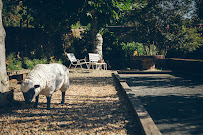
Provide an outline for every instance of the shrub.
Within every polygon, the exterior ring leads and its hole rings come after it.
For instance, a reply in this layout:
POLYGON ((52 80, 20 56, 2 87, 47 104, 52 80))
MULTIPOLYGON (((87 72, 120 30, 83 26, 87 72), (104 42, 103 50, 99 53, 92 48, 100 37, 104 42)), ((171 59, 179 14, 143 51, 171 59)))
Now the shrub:
POLYGON ((31 69, 35 66, 33 61, 26 57, 25 57, 23 61, 24 67, 26 69, 31 69))
POLYGON ((38 64, 42 64, 57 63, 62 63, 62 60, 59 59, 58 61, 53 55, 52 58, 51 56, 49 60, 46 59, 48 58, 38 59, 34 59, 32 60, 26 57, 25 57, 23 61, 24 67, 26 69, 33 69, 34 66, 38 64))
POLYGON ((158 54, 157 47, 156 46, 152 44, 149 44, 144 46, 146 54, 146 55, 150 56, 148 55, 157 55, 158 54))
POLYGON ((25 57, 23 61, 24 66, 22 66, 26 69, 32 69, 35 65, 40 64, 48 64, 49 62, 48 63, 47 58, 39 59, 34 59, 32 60, 26 57, 25 57))
MULTIPOLYGON (((61 59, 57 60, 57 57, 56 59, 53 55, 51 58, 50 56, 50 61, 46 63, 58 63, 62 64, 63 63, 61 59)), ((48 61, 44 59, 44 62, 48 61)))
POLYGON ((16 55, 13 53, 12 53, 7 56, 6 65, 7 65, 6 69, 9 70, 19 70, 24 69, 22 67, 22 63, 20 59, 14 56, 16 55))
POLYGON ((140 57, 141 54, 142 55, 146 55, 146 52, 144 47, 142 43, 135 42, 137 43, 134 44, 136 49, 135 49, 140 57))

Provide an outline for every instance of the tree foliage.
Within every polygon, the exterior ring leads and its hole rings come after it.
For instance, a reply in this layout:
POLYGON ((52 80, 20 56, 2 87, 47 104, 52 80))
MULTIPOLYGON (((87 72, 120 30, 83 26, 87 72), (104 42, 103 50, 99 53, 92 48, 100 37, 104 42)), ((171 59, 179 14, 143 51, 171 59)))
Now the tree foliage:
POLYGON ((190 52, 194 51, 198 48, 203 45, 203 38, 199 35, 201 34, 197 33, 197 29, 190 27, 192 28, 188 28, 184 26, 183 25, 178 38, 179 39, 178 42, 180 50, 184 51, 185 52, 190 52))
POLYGON ((198 16, 198 19, 199 17, 202 21, 203 19, 203 1, 201 0, 195 0, 196 4, 197 11, 196 12, 198 16))
POLYGON ((20 27, 20 20, 22 17, 21 15, 20 17, 19 11, 20 11, 18 7, 19 5, 20 4, 16 1, 10 0, 3 0, 3 9, 2 13, 3 11, 2 17, 3 15, 3 22, 4 26, 7 26, 20 27))
POLYGON ((69 25, 70 20, 74 19, 75 16, 79 9, 82 5, 83 1, 81 0, 76 0, 72 1, 66 0, 37 0, 31 1, 27 0, 23 0, 23 4, 28 8, 29 12, 29 13, 34 19, 35 20, 31 23, 37 28, 42 28, 46 31, 52 34, 62 31, 63 32, 66 27, 67 29, 68 23, 69 25))
MULTIPOLYGON (((189 51, 194 50, 200 46, 201 45, 202 45, 200 41, 199 42, 193 41, 197 38, 193 38, 189 40, 184 39, 182 39, 187 37, 185 36, 179 36, 183 34, 181 34, 184 30, 184 22, 186 18, 192 19, 193 18, 194 10, 192 11, 190 10, 194 8, 193 0, 174 0, 176 1, 168 0, 150 0, 145 3, 142 4, 141 8, 136 8, 136 10, 131 10, 127 15, 123 24, 126 25, 126 22, 131 22, 131 25, 135 26, 135 28, 132 32, 132 36, 134 36, 135 41, 142 43, 146 46, 150 48, 151 44, 155 45, 157 47, 159 54, 166 54, 168 49, 169 50, 172 48, 181 48, 189 51), (181 41, 185 40, 185 42, 184 43, 181 41), (187 45, 190 44, 190 47, 187 45), (196 42, 196 44, 192 43, 196 42)), ((202 40, 201 37, 193 31, 193 36, 195 36, 200 38, 199 40, 202 40)))
MULTIPOLYGON (((191 29, 189 25, 185 25, 185 18, 193 19, 193 14, 198 12, 193 12, 194 0, 76 0, 72 1, 68 0, 36 0, 32 1, 26 0, 4 0, 6 7, 4 10, 5 18, 9 18, 11 21, 10 25, 17 26, 21 25, 20 20, 24 26, 32 26, 36 28, 42 28, 47 34, 47 38, 42 42, 48 45, 44 46, 48 48, 60 55, 62 54, 62 47, 61 37, 63 33, 69 31, 71 25, 79 21, 83 25, 91 24, 90 31, 84 36, 85 38, 75 40, 76 48, 84 50, 77 50, 78 54, 82 52, 83 53, 85 49, 90 52, 92 47, 94 49, 94 42, 97 32, 105 33, 103 29, 107 26, 112 25, 119 26, 117 25, 131 26, 135 27, 131 31, 131 35, 135 42, 143 43, 150 53, 154 50, 160 54, 166 54, 167 51, 174 48, 178 48, 186 52, 194 50, 202 44, 202 38, 195 29, 191 29), (17 21, 11 18, 15 16, 18 17, 17 21)), ((201 6, 199 6, 198 11, 201 11, 201 6)), ((4 24, 9 24, 8 21, 4 24)), ((198 0, 195 1, 197 4, 198 0)), ((118 48, 119 43, 117 45, 118 48)))

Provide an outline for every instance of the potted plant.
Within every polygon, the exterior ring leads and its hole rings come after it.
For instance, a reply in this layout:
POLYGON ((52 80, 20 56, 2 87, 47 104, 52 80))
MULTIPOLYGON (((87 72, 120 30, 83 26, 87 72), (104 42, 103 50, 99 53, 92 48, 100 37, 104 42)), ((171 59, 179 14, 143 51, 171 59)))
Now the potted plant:
POLYGON ((131 55, 131 60, 133 64, 134 62, 135 68, 137 68, 141 70, 154 70, 156 66, 154 65, 156 65, 156 61, 159 59, 165 59, 165 56, 163 55, 157 55, 157 53, 155 45, 145 46, 141 45, 143 46, 139 46, 143 48, 142 49, 138 48, 134 53, 132 57, 131 55), (140 54, 140 50, 143 50, 144 48, 145 52, 143 54, 143 51, 140 54))

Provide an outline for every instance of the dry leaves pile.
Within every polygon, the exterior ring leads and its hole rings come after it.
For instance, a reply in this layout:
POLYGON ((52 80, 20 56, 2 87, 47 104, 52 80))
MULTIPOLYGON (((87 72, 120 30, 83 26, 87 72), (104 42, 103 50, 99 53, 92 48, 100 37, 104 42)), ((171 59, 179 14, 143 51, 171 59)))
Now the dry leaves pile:
POLYGON ((81 73, 71 72, 70 75, 71 85, 69 89, 66 93, 66 100, 64 105, 60 105, 61 99, 61 92, 59 91, 55 93, 52 97, 51 106, 51 110, 46 110, 46 97, 40 95, 39 104, 39 109, 33 109, 33 104, 27 105, 23 102, 24 100, 22 93, 20 91, 20 85, 14 80, 10 80, 10 86, 14 87, 15 89, 14 97, 15 101, 12 106, 0 109, 0 134, 6 135, 7 134, 17 134, 21 135, 26 134, 34 134, 47 135, 51 134, 64 135, 70 134, 72 135, 79 134, 83 135, 84 134, 90 135, 94 134, 109 135, 117 134, 121 135, 130 134, 135 134, 136 124, 133 119, 129 114, 128 107, 121 104, 121 99, 119 99, 118 92, 116 89, 111 75, 112 71, 95 71, 90 73, 81 73))

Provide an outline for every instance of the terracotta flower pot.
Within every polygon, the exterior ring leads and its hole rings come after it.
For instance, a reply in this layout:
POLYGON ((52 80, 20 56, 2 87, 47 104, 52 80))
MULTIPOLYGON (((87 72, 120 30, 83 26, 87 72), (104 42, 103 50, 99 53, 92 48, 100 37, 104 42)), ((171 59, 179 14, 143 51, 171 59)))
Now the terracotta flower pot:
POLYGON ((104 63, 104 60, 99 60, 98 63, 104 63))

